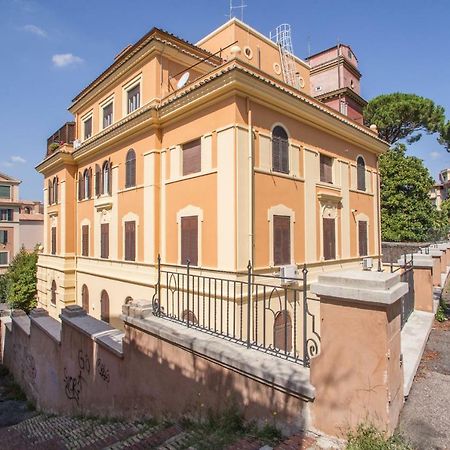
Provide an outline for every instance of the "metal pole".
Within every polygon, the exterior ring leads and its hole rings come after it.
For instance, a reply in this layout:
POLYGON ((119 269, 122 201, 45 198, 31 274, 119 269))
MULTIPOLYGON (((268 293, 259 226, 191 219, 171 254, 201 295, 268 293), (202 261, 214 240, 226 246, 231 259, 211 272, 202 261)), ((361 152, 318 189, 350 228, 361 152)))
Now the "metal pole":
POLYGON ((248 272, 248 296, 247 327, 247 348, 250 348, 251 344, 250 338, 251 318, 251 307, 252 285, 252 268, 251 261, 249 260, 247 268, 248 272))
POLYGON ((188 329, 190 325, 189 320, 190 322, 190 294, 189 290, 190 288, 189 284, 190 272, 190 261, 188 258, 187 263, 187 311, 187 325, 188 329))
POLYGON ((307 276, 308 270, 305 262, 302 270, 303 288, 303 363, 305 367, 309 367, 309 358, 307 344, 307 307, 308 309, 307 300, 307 276))
POLYGON ((157 280, 158 302, 158 315, 160 318, 161 314, 161 257, 159 253, 158 256, 158 275, 157 280))

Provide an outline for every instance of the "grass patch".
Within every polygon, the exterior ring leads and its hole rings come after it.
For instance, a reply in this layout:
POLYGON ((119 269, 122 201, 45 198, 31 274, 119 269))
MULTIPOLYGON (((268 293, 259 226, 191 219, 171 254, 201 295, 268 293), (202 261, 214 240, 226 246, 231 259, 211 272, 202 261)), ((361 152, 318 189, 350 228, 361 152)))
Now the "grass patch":
POLYGON ((379 430, 373 425, 362 424, 357 427, 356 431, 348 433, 347 438, 348 443, 346 449, 349 450, 414 450, 400 433, 396 433, 392 436, 388 436, 385 432, 379 430))
POLYGON ((229 446, 238 440, 245 437, 249 439, 253 438, 261 441, 265 444, 270 444, 274 445, 281 440, 281 433, 274 425, 268 424, 262 427, 258 427, 255 422, 246 422, 242 414, 234 407, 230 407, 220 413, 208 412, 204 420, 195 421, 190 419, 183 419, 182 426, 190 435, 186 443, 186 447, 193 447, 197 450, 223 449, 229 446))

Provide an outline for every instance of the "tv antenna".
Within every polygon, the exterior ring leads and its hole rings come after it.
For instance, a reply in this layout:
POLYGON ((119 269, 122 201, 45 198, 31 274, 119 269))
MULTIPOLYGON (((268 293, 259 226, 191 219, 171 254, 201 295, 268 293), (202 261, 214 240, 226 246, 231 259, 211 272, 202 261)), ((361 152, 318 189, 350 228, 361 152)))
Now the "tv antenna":
POLYGON ((244 4, 244 0, 240 0, 240 4, 238 5, 234 4, 236 0, 230 0, 229 5, 229 17, 230 21, 233 17, 237 17, 235 12, 233 11, 241 9, 240 10, 240 20, 243 21, 244 9, 244 8, 248 6, 244 4))

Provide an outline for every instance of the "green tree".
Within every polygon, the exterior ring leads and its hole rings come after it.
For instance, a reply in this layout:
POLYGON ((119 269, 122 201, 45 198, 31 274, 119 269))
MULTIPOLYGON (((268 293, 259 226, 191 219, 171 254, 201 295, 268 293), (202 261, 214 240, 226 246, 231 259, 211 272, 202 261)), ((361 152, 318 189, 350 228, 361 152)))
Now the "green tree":
POLYGON ((22 309, 28 313, 32 309, 36 306, 36 295, 37 291, 36 284, 36 277, 38 253, 35 251, 30 253, 22 248, 12 261, 6 274, 6 299, 12 308, 22 309))
POLYGON ((392 145, 393 145, 404 139, 408 143, 412 143, 418 141, 421 137, 423 132, 430 134, 439 133, 438 141, 445 146, 448 151, 450 142, 450 122, 446 122, 444 108, 436 104, 431 100, 414 94, 396 93, 391 94, 381 95, 372 99, 364 109, 364 123, 368 126, 373 124, 377 125, 380 137, 392 145))
POLYGON ((428 170, 419 158, 405 155, 406 145, 398 144, 380 157, 382 239, 389 241, 422 241, 427 239, 430 231, 436 224, 436 211, 429 199, 429 191, 433 184, 433 180, 428 170))

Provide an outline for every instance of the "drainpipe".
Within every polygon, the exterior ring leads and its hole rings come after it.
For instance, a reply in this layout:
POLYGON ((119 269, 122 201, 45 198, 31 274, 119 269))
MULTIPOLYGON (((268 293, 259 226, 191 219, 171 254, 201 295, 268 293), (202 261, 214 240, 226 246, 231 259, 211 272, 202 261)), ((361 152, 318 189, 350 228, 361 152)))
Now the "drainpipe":
POLYGON ((254 169, 253 146, 253 137, 252 118, 252 114, 251 105, 249 97, 247 97, 246 102, 248 118, 248 197, 249 202, 248 211, 249 216, 248 233, 248 249, 249 259, 253 266, 254 260, 254 231, 253 227, 254 217, 254 169))
POLYGON ((381 227, 381 215, 380 194, 380 178, 379 159, 379 155, 377 158, 377 166, 376 164, 377 172, 377 199, 378 221, 378 249, 379 261, 378 265, 380 270, 382 267, 382 263, 381 259, 382 249, 381 227))

